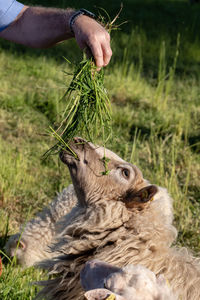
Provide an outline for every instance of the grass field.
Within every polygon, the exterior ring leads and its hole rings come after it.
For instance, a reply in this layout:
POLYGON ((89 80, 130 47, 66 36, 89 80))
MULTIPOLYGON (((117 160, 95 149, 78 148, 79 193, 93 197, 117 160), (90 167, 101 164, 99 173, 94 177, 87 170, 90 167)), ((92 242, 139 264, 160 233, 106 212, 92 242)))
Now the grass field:
MULTIPOLYGON (((174 199, 175 224, 179 230, 178 245, 189 246, 194 252, 199 253, 200 241, 200 73, 200 5, 190 6, 187 1, 179 0, 170 1, 154 0, 123 0, 124 7, 120 17, 119 23, 128 19, 128 23, 112 34, 113 59, 105 71, 105 84, 111 98, 113 111, 113 139, 106 145, 125 159, 137 165, 151 182, 167 188, 174 199)), ((0 280, 0 299, 11 300, 22 300, 33 299, 36 292, 35 286, 31 286, 29 282, 45 278, 41 272, 32 268, 24 270, 17 266, 14 260, 10 260, 3 255, 3 248, 8 236, 18 231, 20 225, 31 217, 54 197, 55 193, 60 191, 70 183, 70 177, 67 169, 53 156, 44 162, 41 157, 51 144, 50 138, 44 134, 58 117, 63 105, 59 101, 70 81, 70 76, 66 76, 63 71, 71 71, 70 66, 64 61, 63 55, 72 61, 79 61, 82 55, 75 42, 71 40, 47 50, 35 50, 0 40, 0 195, 0 243, 3 271, 0 280)), ((95 6, 104 8, 113 18, 118 11, 121 1, 80 1, 70 1, 71 7, 84 7, 93 11, 99 11, 95 6)), ((41 1, 24 1, 24 3, 36 5, 66 7, 65 1, 41 1)))

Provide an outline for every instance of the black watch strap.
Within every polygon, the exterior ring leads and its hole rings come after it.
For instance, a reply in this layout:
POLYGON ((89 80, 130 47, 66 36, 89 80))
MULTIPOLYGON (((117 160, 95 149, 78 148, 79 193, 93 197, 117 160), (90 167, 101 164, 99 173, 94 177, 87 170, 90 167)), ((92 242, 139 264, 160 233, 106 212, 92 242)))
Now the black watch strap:
POLYGON ((74 13, 70 19, 69 21, 69 25, 72 33, 73 31, 73 25, 75 21, 77 18, 78 17, 81 15, 85 15, 94 19, 96 19, 95 13, 94 15, 92 12, 91 12, 83 8, 81 8, 81 9, 74 13))

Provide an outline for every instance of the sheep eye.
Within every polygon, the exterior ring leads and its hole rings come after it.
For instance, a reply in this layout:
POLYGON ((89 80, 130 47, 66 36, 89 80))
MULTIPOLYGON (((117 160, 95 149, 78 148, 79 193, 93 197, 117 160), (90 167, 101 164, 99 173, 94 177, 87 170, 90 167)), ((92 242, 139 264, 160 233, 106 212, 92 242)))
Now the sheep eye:
POLYGON ((124 177, 124 178, 128 179, 130 176, 130 171, 127 169, 122 169, 122 174, 124 177))

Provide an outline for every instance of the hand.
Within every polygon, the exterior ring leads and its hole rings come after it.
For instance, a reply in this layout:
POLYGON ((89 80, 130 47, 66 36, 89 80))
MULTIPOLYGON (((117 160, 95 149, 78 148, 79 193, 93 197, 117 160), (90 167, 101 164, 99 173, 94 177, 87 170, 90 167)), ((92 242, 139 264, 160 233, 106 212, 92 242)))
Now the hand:
POLYGON ((86 51, 87 53, 87 48, 89 48, 95 60, 96 66, 99 68, 108 65, 112 55, 112 51, 110 45, 110 36, 108 32, 97 22, 93 19, 87 16, 83 15, 80 15, 75 21, 73 25, 73 30, 75 37, 76 40, 78 44, 81 49, 86 51))

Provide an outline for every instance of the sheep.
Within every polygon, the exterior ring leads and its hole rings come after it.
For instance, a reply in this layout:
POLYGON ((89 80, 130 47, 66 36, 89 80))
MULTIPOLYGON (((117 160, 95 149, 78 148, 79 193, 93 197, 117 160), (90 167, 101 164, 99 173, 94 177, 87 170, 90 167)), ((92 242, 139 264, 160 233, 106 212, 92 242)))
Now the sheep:
MULTIPOLYGON (((78 154, 78 160, 65 151, 60 152, 60 158, 69 168, 74 188, 73 195, 78 202, 68 214, 64 214, 53 222, 54 236, 48 243, 48 251, 50 258, 39 263, 40 267, 46 269, 52 274, 58 274, 55 278, 42 283, 44 287, 38 296, 51 300, 76 299, 84 299, 84 293, 79 279, 81 270, 87 260, 98 259, 111 264, 117 267, 122 268, 130 264, 135 265, 139 264, 147 268, 157 276, 161 273, 169 283, 171 288, 175 295, 183 300, 200 299, 200 266, 199 259, 194 257, 185 249, 178 249, 171 244, 175 242, 177 231, 172 223, 173 219, 172 200, 166 189, 149 183, 143 176, 140 170, 135 166, 126 162, 110 150, 89 143, 80 138, 75 138, 69 146, 78 154)), ((41 254, 41 249, 34 249, 36 256, 41 254)), ((40 225, 37 221, 32 223, 37 225, 37 233, 40 225)), ((35 232, 28 237, 34 239, 35 232)), ((49 222, 47 231, 52 227, 49 222)))
POLYGON ((128 265, 121 269, 104 262, 97 260, 93 260, 86 263, 80 274, 81 282, 82 287, 87 291, 84 295, 86 299, 91 300, 101 300, 106 299, 113 294, 116 300, 173 300, 177 299, 172 293, 163 276, 156 277, 155 274, 146 268, 140 265, 128 265))
POLYGON ((69 185, 68 188, 63 189, 62 193, 58 194, 53 201, 49 206, 44 208, 37 216, 22 227, 20 232, 16 234, 11 236, 5 246, 5 250, 8 255, 12 257, 15 255, 18 263, 25 267, 30 267, 42 260, 56 256, 56 253, 51 252, 48 247, 53 240, 55 233, 55 225, 62 217, 64 215, 71 211, 72 208, 76 206, 77 202, 77 198, 74 191, 73 185, 69 185))
POLYGON ((61 152, 60 159, 68 166, 79 204, 77 209, 74 213, 64 216, 58 227, 61 228, 51 248, 52 252, 60 253, 60 255, 52 259, 41 262, 39 266, 46 269, 52 274, 57 274, 56 278, 43 282, 44 287, 38 296, 48 299, 65 300, 78 299, 84 299, 84 292, 79 281, 80 272, 87 260, 98 259, 120 268, 130 264, 135 265, 139 264, 147 268, 157 276, 161 273, 169 283, 174 294, 183 300, 195 300, 200 299, 200 264, 199 259, 194 257, 185 249, 178 249, 172 245, 176 239, 177 231, 173 224, 172 200, 166 189, 149 183, 143 176, 140 170, 135 166, 126 162, 109 150, 94 145, 76 137, 69 147, 78 154, 78 160, 65 151, 61 152))

